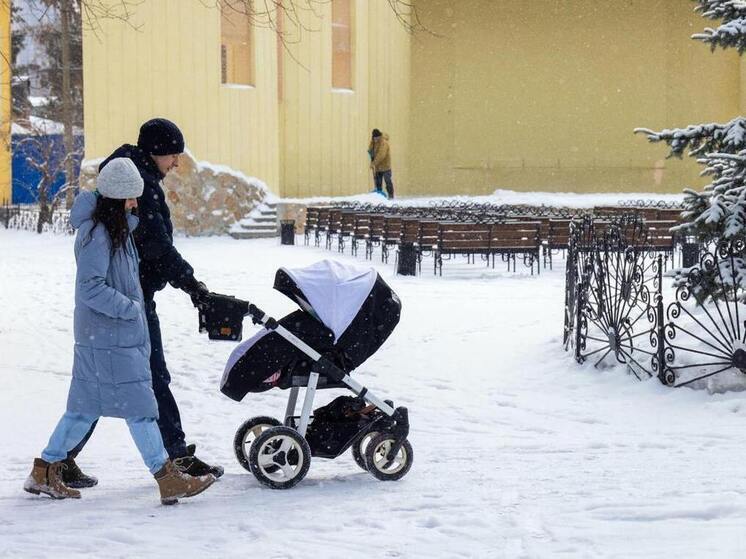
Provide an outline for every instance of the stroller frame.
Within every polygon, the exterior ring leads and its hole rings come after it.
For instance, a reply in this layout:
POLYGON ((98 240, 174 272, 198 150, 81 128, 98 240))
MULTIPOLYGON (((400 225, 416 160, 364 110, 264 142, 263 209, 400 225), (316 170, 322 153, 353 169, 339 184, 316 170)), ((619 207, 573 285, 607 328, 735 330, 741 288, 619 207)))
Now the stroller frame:
MULTIPOLYGON (((328 359, 284 327, 253 304, 246 302, 247 310, 244 316, 249 316, 255 324, 260 324, 268 330, 275 332, 304 353, 314 362, 307 382, 300 416, 295 430, 305 438, 313 409, 313 404, 320 376, 324 376, 335 383, 332 387, 345 386, 357 396, 372 404, 393 421, 394 425, 392 430, 395 440, 387 456, 389 462, 393 461, 409 433, 408 411, 406 407, 394 407, 387 402, 379 398, 328 359)), ((291 386, 284 419, 285 426, 292 427, 301 386, 291 386)))

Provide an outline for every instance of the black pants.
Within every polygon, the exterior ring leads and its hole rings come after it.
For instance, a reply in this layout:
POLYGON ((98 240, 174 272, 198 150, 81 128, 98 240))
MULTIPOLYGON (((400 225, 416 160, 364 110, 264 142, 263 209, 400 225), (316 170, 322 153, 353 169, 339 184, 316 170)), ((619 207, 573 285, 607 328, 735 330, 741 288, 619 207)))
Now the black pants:
POLYGON ((394 186, 392 180, 392 173, 391 169, 386 171, 378 172, 375 173, 375 186, 376 190, 381 191, 383 182, 385 179, 387 193, 389 199, 394 199, 394 186))
MULTIPOLYGON (((150 363, 154 393, 158 406, 159 413, 158 424, 166 451, 172 460, 186 455, 185 435, 182 429, 180 415, 176 402, 170 390, 170 375, 165 362, 161 336, 159 319, 156 312, 156 304, 151 295, 146 294, 145 301, 145 309, 149 329, 151 348, 150 363)), ((80 443, 68 453, 68 458, 75 458, 86 444, 96 426, 95 422, 89 431, 80 443)))

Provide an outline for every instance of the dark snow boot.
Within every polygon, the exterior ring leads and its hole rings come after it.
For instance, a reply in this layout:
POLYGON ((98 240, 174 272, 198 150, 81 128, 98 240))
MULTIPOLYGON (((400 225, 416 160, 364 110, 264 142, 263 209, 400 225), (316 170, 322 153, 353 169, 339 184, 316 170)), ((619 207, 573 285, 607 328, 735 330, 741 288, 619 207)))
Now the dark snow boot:
POLYGON ((62 469, 62 480, 67 487, 79 489, 82 488, 89 488, 97 485, 98 481, 95 477, 84 474, 72 458, 69 458, 61 462, 67 467, 62 469))
POLYGON ((183 472, 189 475, 198 477, 210 474, 217 478, 221 477, 224 473, 224 467, 217 465, 211 465, 204 462, 195 456, 196 446, 194 443, 187 446, 187 455, 183 457, 174 460, 175 465, 183 472))

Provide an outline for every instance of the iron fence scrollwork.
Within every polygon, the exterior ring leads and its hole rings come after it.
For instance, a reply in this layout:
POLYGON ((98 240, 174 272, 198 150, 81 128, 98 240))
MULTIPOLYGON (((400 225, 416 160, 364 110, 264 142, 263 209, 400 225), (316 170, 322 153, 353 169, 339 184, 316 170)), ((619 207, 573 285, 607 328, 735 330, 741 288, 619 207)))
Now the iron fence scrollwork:
POLYGON ((613 363, 622 364, 640 380, 655 376, 665 385, 676 387, 707 383, 714 376, 727 383, 731 380, 742 387, 746 382, 746 295, 741 272, 746 265, 746 243, 745 239, 723 240, 703 251, 697 265, 664 275, 673 254, 657 252, 647 244, 644 225, 619 221, 603 228, 587 220, 573 223, 567 261, 563 342, 567 350, 572 346, 575 359, 580 363, 592 360, 595 367, 613 363), (666 276, 673 276, 672 286, 664 286, 666 276))

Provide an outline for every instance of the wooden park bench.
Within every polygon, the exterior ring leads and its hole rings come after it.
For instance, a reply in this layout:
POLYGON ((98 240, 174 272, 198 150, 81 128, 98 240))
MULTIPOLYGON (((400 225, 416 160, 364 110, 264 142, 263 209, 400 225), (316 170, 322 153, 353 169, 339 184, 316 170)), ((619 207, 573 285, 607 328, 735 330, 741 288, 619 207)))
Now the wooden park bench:
POLYGON ((681 217, 682 208, 662 208, 658 210, 657 221, 672 221, 678 224, 682 223, 682 215, 681 217))
POLYGON ((370 229, 370 220, 371 214, 365 213, 355 213, 354 222, 351 247, 351 251, 353 255, 357 255, 358 245, 359 242, 367 242, 370 229))
POLYGON ((330 251, 335 236, 338 236, 341 228, 341 222, 342 210, 338 208, 331 208, 329 215, 329 223, 326 232, 326 248, 330 251))
POLYGON ((369 232, 366 242, 366 259, 372 259, 373 253, 376 246, 381 246, 384 234, 385 222, 385 214, 375 213, 370 215, 369 232))
POLYGON ((438 224, 438 241, 434 253, 434 274, 442 275, 443 260, 451 258, 456 255, 463 255, 467 256, 467 262, 471 262, 478 255, 482 256, 489 263, 492 253, 491 238, 492 224, 486 224, 474 222, 447 222, 438 224))
POLYGON ((381 242, 382 262, 388 262, 389 247, 396 246, 401 242, 402 230, 402 218, 398 215, 384 215, 384 230, 381 242))
POLYGON ((647 221, 645 225, 647 229, 647 244, 652 252, 664 253, 664 267, 668 267, 669 258, 672 263, 677 242, 677 234, 670 229, 678 225, 678 221, 666 221, 658 220, 656 221, 647 221))
POLYGON ((540 273, 539 265, 540 261, 541 240, 540 236, 541 222, 537 221, 511 221, 507 222, 492 224, 490 245, 492 250, 493 266, 495 257, 498 253, 507 264, 509 269, 512 260, 514 273, 516 269, 516 256, 521 254, 525 265, 530 267, 533 276, 535 262, 537 266, 537 273, 540 273))
POLYGON ((347 240, 352 238, 354 231, 355 220, 356 212, 353 210, 343 210, 341 215, 339 232, 338 235, 338 251, 342 253, 344 252, 345 245, 347 240))
POLYGON ((631 208, 620 207, 616 206, 597 206, 592 209, 592 214, 595 219, 606 219, 618 217, 630 213, 631 208))
POLYGON ((317 225, 315 229, 314 242, 315 246, 320 246, 320 239, 322 234, 327 234, 329 228, 330 212, 331 208, 319 208, 318 213, 317 225))
POLYGON ((432 219, 424 219, 419 221, 419 233, 418 246, 420 256, 433 253, 438 247, 440 231, 440 222, 432 219))
POLYGON ((544 265, 546 269, 547 256, 549 263, 550 271, 553 265, 553 254, 568 250, 570 239, 570 225, 573 220, 565 219, 549 219, 547 238, 542 237, 542 241, 544 248, 544 265))
POLYGON ((541 246, 540 233, 541 223, 537 221, 512 221, 500 223, 487 224, 475 223, 440 223, 438 243, 435 249, 434 272, 442 275, 443 256, 447 257, 458 254, 466 255, 468 260, 475 261, 476 254, 482 256, 494 268, 497 254, 507 263, 509 270, 511 261, 516 272, 516 255, 522 255, 526 265, 530 267, 533 275, 535 261, 538 274, 540 261, 539 257, 541 246))
POLYGON ((627 208, 630 214, 638 216, 645 221, 654 221, 659 219, 659 208, 653 207, 646 207, 638 208, 630 207, 632 208, 627 208))
POLYGON ((315 233, 317 226, 318 228, 319 209, 318 207, 310 206, 306 208, 306 218, 304 230, 304 241, 305 245, 309 244, 311 234, 315 233))

